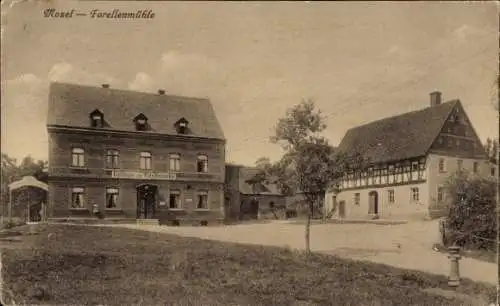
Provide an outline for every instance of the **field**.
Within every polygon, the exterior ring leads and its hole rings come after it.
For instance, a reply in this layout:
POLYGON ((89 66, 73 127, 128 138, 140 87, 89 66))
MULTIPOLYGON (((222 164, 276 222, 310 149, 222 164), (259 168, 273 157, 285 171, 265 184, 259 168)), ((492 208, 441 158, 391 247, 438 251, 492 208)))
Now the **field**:
MULTIPOLYGON (((25 235, 17 247, 3 249, 3 276, 6 295, 14 298, 15 304, 146 305, 418 305, 475 305, 479 298, 493 299, 496 290, 491 286, 463 279, 462 286, 454 292, 450 292, 445 277, 418 272, 412 272, 378 264, 342 259, 330 255, 314 254, 307 256, 300 252, 284 248, 254 246, 181 237, 167 234, 119 228, 59 225, 43 225, 38 228, 36 235, 25 235)), ((27 231, 25 226, 20 231, 27 231)))

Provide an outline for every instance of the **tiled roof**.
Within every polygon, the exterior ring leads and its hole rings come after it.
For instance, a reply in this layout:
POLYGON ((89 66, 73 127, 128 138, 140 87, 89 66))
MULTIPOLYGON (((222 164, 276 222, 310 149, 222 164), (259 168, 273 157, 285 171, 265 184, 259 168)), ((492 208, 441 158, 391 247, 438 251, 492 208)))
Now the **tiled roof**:
POLYGON ((185 136, 221 139, 225 139, 222 129, 217 119, 215 112, 209 99, 184 97, 163 94, 149 93, 63 83, 52 83, 50 87, 49 100, 49 111, 47 119, 47 125, 55 125, 88 128, 90 124, 89 114, 97 109, 104 114, 105 129, 124 131, 135 131, 133 119, 142 112, 148 119, 148 124, 151 130, 147 132, 171 135, 178 135, 174 124, 183 117, 189 121, 189 134, 185 136))
MULTIPOLYGON (((253 194, 252 185, 247 183, 246 182, 256 175, 259 171, 259 168, 247 167, 240 168, 239 183, 239 189, 240 193, 245 194, 253 194)), ((275 184, 261 184, 256 186, 256 193, 259 194, 278 195, 282 195, 275 184)))
POLYGON ((348 130, 340 144, 339 149, 345 152, 356 152, 360 154, 370 163, 381 163, 407 159, 426 155, 432 144, 439 134, 444 124, 455 106, 461 102, 458 100, 453 100, 431 107, 383 119, 353 128, 348 130))

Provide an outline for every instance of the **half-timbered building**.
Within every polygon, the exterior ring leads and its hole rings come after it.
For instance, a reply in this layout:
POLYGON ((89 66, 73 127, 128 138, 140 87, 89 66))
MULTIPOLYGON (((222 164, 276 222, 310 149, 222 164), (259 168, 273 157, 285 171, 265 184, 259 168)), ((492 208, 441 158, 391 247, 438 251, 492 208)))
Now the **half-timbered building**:
POLYGON ((494 176, 491 164, 487 160, 484 148, 459 99, 441 103, 441 92, 432 92, 430 96, 430 107, 383 119, 360 126, 348 130, 339 147, 341 151, 361 154, 364 160, 364 167, 347 171, 337 184, 339 192, 327 194, 325 201, 325 212, 335 211, 334 216, 340 218, 424 218, 438 216, 444 208, 446 195, 445 188, 446 180, 457 171, 468 171, 476 175, 494 176))
POLYGON ((175 223, 184 221, 205 222, 224 219, 225 138, 209 99, 183 97, 166 94, 164 90, 153 93, 138 92, 114 89, 105 84, 100 87, 94 87, 63 83, 53 83, 50 88, 47 124, 49 139, 49 184, 48 214, 50 218, 93 218, 97 215, 106 218, 145 219, 175 223))

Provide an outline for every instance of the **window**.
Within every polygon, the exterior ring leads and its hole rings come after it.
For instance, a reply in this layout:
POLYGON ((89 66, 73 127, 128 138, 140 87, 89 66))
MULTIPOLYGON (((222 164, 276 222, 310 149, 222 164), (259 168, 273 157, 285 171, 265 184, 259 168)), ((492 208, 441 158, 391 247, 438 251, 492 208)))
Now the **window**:
POLYGON ((72 166, 77 167, 83 167, 84 165, 84 150, 81 148, 73 148, 72 151, 72 166))
POLYGON ((414 201, 419 201, 419 189, 417 188, 411 188, 411 199, 414 201))
POLYGON ((170 171, 180 171, 180 158, 181 158, 180 154, 179 154, 174 153, 169 155, 170 167, 170 171))
POLYGON ((420 168, 417 166, 419 166, 418 162, 414 161, 416 162, 412 162, 412 171, 416 171, 420 168))
POLYGON ((355 193, 354 198, 355 205, 360 205, 360 193, 355 193))
POLYGON ((208 192, 206 191, 198 191, 197 196, 197 209, 208 209, 208 192))
POLYGON ((90 113, 91 127, 98 128, 104 127, 103 126, 103 114, 97 109, 90 113))
POLYGON ((458 161, 457 159, 457 170, 460 171, 462 170, 463 165, 463 161, 459 159, 458 161))
POLYGON ((441 186, 439 186, 437 192, 437 200, 438 202, 442 202, 444 199, 444 188, 441 186))
POLYGON ((85 207, 84 202, 84 188, 78 187, 74 187, 76 188, 72 188, 72 193, 71 208, 77 209, 81 209, 85 207))
POLYGON ((150 170, 151 168, 152 160, 152 156, 150 152, 141 152, 140 155, 140 169, 143 170, 150 170))
POLYGON ((269 206, 272 210, 274 207, 274 202, 271 201, 269 204, 269 206))
POLYGON ((106 191, 106 208, 109 209, 117 208, 118 200, 118 189, 116 188, 107 188, 106 191))
POLYGON ((105 160, 106 168, 111 169, 115 169, 119 168, 119 154, 118 150, 114 150, 112 149, 106 151, 106 155, 105 160))
POLYGON ((170 191, 169 200, 169 208, 172 209, 180 209, 180 191, 178 190, 172 190, 170 191))
POLYGON ((200 172, 208 172, 208 157, 205 155, 200 155, 198 156, 197 167, 197 171, 200 172))
POLYGON ((459 147, 460 145, 460 141, 458 138, 456 141, 456 146, 459 147))
POLYGON ((147 120, 149 119, 142 113, 133 118, 136 125, 136 130, 139 131, 143 131, 147 130, 148 126, 147 120))
POLYGON ((440 173, 444 173, 445 171, 445 160, 446 159, 443 158, 439 159, 439 163, 438 165, 439 171, 440 173))
POLYGON ((473 167, 473 171, 474 173, 478 173, 479 171, 479 164, 478 162, 474 162, 473 167))
POLYGON ((395 190, 388 190, 388 201, 389 203, 393 203, 395 202, 394 191, 395 190))
POLYGON ((491 176, 495 176, 495 168, 491 168, 490 171, 491 176))
POLYGON ((99 128, 97 127, 102 127, 102 117, 99 115, 93 115, 92 118, 92 127, 99 128))
POLYGON ((439 144, 443 144, 443 137, 439 137, 438 140, 438 142, 439 144))
POLYGON ((180 118, 175 124, 176 129, 179 134, 187 134, 188 132, 188 126, 189 122, 184 118, 180 118))

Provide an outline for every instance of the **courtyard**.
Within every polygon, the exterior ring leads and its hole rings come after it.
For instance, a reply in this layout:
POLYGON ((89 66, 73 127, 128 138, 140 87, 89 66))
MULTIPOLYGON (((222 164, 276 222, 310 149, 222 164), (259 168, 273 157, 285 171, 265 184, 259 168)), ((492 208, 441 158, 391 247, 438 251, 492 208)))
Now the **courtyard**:
MULTIPOLYGON (((390 265, 396 267, 422 271, 447 276, 449 272, 450 262, 446 255, 432 250, 433 245, 439 241, 437 220, 431 221, 415 221, 404 224, 394 225, 362 224, 312 224, 311 229, 311 251, 330 254, 352 259, 363 260, 390 265)), ((293 249, 303 249, 305 245, 305 228, 303 224, 286 221, 272 221, 267 223, 251 224, 245 224, 217 227, 179 227, 138 225, 112 225, 156 232, 163 232, 182 236, 239 243, 286 247, 293 249)), ((497 268, 495 264, 470 258, 462 258, 460 262, 460 272, 462 277, 477 281, 496 284, 497 280, 497 268)))
MULTIPOLYGON (((180 230, 195 232, 193 228, 176 228, 178 235, 162 233, 172 228, 157 227, 158 231, 99 226, 42 224, 32 227, 24 226, 15 229, 21 234, 17 242, 3 243, 12 247, 3 248, 2 261, 3 293, 8 304, 149 305, 357 305, 486 305, 493 300, 495 293, 494 286, 464 279, 461 286, 453 291, 448 288, 445 276, 396 268, 391 266, 346 259, 326 254, 315 253, 305 257, 303 252, 282 248, 223 242, 179 236, 180 230)), ((267 235, 254 226, 241 225, 222 228, 197 228, 196 230, 221 233, 230 229, 242 233, 254 230, 267 235)), ((288 235, 301 233, 302 226, 288 224, 282 227, 275 223, 260 226, 265 229, 280 228, 289 230, 288 235)), ((270 237, 279 238, 279 235, 269 234, 270 237)), ((318 234, 316 225, 313 234, 318 234)))

